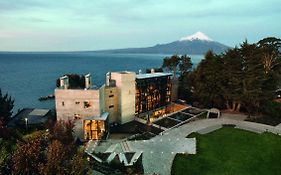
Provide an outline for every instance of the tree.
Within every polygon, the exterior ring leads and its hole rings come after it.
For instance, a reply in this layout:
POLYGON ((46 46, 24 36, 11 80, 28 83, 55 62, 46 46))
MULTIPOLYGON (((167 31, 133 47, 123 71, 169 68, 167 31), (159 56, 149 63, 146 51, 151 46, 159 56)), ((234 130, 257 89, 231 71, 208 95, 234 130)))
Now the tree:
POLYGON ((262 63, 262 59, 259 53, 259 51, 256 44, 248 44, 246 40, 241 46, 240 50, 242 58, 243 79, 242 82, 243 88, 241 96, 245 107, 247 109, 249 117, 250 117, 253 112, 257 112, 259 110, 260 106, 260 102, 264 100, 264 95, 262 90, 263 84, 265 80, 264 72, 264 68, 262 63))
POLYGON ((222 93, 225 100, 225 105, 228 110, 235 111, 240 111, 241 103, 241 96, 243 85, 242 87, 242 82, 241 80, 243 79, 242 72, 243 71, 242 64, 242 59, 239 48, 235 47, 235 48, 227 50, 222 56, 223 65, 222 69, 221 82, 222 93))
POLYGON ((164 58, 163 61, 162 68, 165 68, 169 70, 172 70, 173 72, 174 77, 176 77, 177 68, 180 62, 180 57, 177 55, 172 55, 174 56, 164 58))
POLYGON ((190 100, 191 93, 191 89, 189 79, 189 75, 191 71, 193 65, 189 56, 185 55, 183 55, 182 57, 181 55, 179 66, 180 73, 179 82, 179 91, 178 96, 180 99, 184 99, 188 101, 190 100))
POLYGON ((6 141, 0 141, 0 175, 1 173, 6 174, 12 174, 11 169, 11 154, 13 150, 11 145, 13 145, 12 142, 13 141, 4 140, 6 141))
POLYGON ((76 146, 73 140, 72 134, 73 126, 74 126, 72 121, 59 121, 53 126, 55 127, 50 128, 50 133, 38 134, 31 138, 26 142, 22 142, 18 141, 14 152, 12 157, 13 173, 16 174, 38 174, 51 175, 56 174, 60 175, 73 174, 85 174, 88 169, 88 165, 86 161, 82 151, 78 151, 78 146, 76 146))
MULTIPOLYGON (((69 88, 72 89, 81 88, 85 88, 85 77, 83 75, 81 76, 77 74, 66 74, 63 76, 67 76, 69 79, 69 88)), ((60 87, 60 79, 59 77, 56 81, 56 86, 59 87, 60 87)))
POLYGON ((221 106, 223 102, 223 96, 221 92, 221 83, 222 77, 221 79, 223 63, 221 57, 221 56, 215 54, 211 51, 208 51, 205 56, 205 60, 204 58, 199 64, 197 68, 190 74, 189 79, 192 89, 191 87, 193 97, 207 107, 221 107, 221 106))
POLYGON ((78 152, 73 156, 71 161, 70 164, 70 170, 69 174, 74 175, 83 175, 88 171, 87 166, 88 168, 88 163, 85 158, 84 155, 84 150, 82 149, 83 150, 78 150, 78 152))
POLYGON ((179 70, 181 74, 181 76, 185 75, 185 74, 190 72, 192 68, 193 65, 191 61, 191 57, 187 56, 188 55, 184 55, 180 57, 179 68, 179 70))
POLYGON ((281 54, 280 50, 281 44, 281 39, 280 39, 273 37, 268 37, 259 41, 257 44, 262 61, 266 78, 265 82, 263 84, 263 93, 266 98, 266 100, 272 100, 275 96, 275 90, 281 85, 279 79, 280 81, 281 75, 281 54))
POLYGON ((62 144, 67 145, 72 144, 74 141, 73 134, 74 122, 71 120, 66 121, 62 120, 58 120, 54 125, 49 128, 50 134, 50 140, 59 140, 62 144))
POLYGON ((7 125, 9 121, 11 118, 13 112, 12 112, 14 105, 14 101, 11 97, 11 96, 7 95, 9 94, 7 93, 4 95, 2 95, 2 92, 0 88, 0 119, 2 119, 3 124, 6 125, 7 125))
POLYGON ((66 166, 69 160, 70 155, 68 154, 67 154, 66 150, 61 142, 57 140, 54 140, 48 145, 46 155, 46 163, 44 167, 43 174, 49 175, 56 174, 62 175, 63 174, 68 174, 66 166))
POLYGON ((26 143, 21 142, 19 141, 17 142, 15 151, 12 157, 13 172, 16 174, 38 174, 42 171, 44 160, 43 162, 44 158, 43 151, 44 153, 43 136, 39 136, 32 139, 31 139, 26 143))
POLYGON ((7 140, 10 139, 11 135, 11 133, 10 129, 5 126, 7 125, 4 125, 3 119, 0 119, 0 138, 7 140))
POLYGON ((280 39, 273 37, 268 37, 261 40, 257 43, 257 45, 262 52, 261 51, 262 60, 264 67, 266 75, 267 74, 271 71, 275 69, 280 69, 281 63, 281 54, 280 50, 281 44, 281 39, 280 39))

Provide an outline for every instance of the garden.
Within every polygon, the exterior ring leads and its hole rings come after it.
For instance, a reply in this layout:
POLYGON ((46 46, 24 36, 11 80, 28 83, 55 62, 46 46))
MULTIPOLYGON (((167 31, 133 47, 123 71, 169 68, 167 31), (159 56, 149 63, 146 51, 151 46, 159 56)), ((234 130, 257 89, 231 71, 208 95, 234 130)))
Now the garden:
POLYGON ((176 155, 172 166, 172 170, 171 174, 176 175, 186 174, 215 175, 235 174, 244 175, 258 175, 263 174, 272 175, 281 173, 280 159, 281 155, 281 137, 271 133, 267 133, 259 134, 234 128, 229 126, 207 134, 201 135, 197 133, 193 133, 187 137, 196 137, 197 141, 197 154, 193 155, 180 154, 176 155))

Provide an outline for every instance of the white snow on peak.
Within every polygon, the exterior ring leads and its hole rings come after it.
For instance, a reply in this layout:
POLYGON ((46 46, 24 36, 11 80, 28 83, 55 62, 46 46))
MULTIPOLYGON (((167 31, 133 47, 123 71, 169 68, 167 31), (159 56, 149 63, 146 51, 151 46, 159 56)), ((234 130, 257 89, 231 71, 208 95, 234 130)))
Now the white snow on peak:
POLYGON ((208 36, 203 33, 199 31, 194 34, 189 36, 188 36, 180 38, 179 42, 180 41, 186 41, 201 40, 208 41, 212 41, 212 39, 208 37, 208 36))

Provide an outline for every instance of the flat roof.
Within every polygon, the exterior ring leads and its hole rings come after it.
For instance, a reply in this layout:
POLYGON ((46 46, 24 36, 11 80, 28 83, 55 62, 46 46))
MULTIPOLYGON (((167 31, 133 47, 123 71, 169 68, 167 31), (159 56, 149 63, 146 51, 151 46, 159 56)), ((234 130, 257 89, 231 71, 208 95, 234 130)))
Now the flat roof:
POLYGON ((31 116, 44 116, 51 110, 43 109, 34 109, 33 111, 28 114, 31 116))
POLYGON ((161 77, 168 76, 172 76, 172 73, 157 72, 155 73, 150 73, 138 74, 136 75, 136 79, 141 79, 152 78, 161 77))
POLYGON ((42 109, 24 108, 14 116, 8 124, 8 126, 12 127, 16 125, 21 123, 26 117, 28 121, 28 124, 38 124, 45 123, 48 119, 49 118, 47 114, 48 114, 50 110, 46 109, 42 109))
POLYGON ((105 121, 109 115, 109 113, 108 112, 104 112, 99 116, 93 116, 83 118, 86 120, 100 120, 105 121))

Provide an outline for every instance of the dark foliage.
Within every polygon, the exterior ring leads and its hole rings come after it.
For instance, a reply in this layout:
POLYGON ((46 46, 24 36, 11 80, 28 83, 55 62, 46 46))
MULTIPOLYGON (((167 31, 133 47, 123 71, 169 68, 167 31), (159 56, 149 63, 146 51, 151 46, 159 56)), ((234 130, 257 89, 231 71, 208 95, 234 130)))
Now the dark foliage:
MULTIPOLYGON (((246 41, 239 46, 228 50, 225 53, 217 55, 211 51, 207 52, 204 59, 199 64, 197 68, 190 73, 183 73, 180 79, 180 92, 179 97, 189 102, 197 101, 205 107, 209 107, 225 108, 232 111, 239 111, 243 108, 248 112, 249 116, 254 113, 261 113, 259 112, 269 113, 266 109, 263 104, 266 101, 273 101, 275 97, 275 90, 280 87, 281 69, 281 52, 280 54, 281 39, 270 37, 262 40, 257 43, 250 44, 246 41)), ((171 60, 164 59, 163 65, 169 69, 174 68, 179 64, 179 57, 174 56, 171 60)), ((275 111, 275 108, 273 109, 269 106, 267 107, 275 111)))
POLYGON ((2 120, 3 124, 3 125, 7 125, 7 124, 11 118, 13 112, 12 111, 12 110, 14 106, 14 101, 7 93, 4 95, 3 96, 2 92, 0 88, 0 119, 2 120))
MULTIPOLYGON (((85 88, 85 77, 83 75, 81 76, 77 74, 66 74, 63 76, 68 76, 69 80, 69 88, 72 89, 83 88, 81 89, 85 88)), ((60 87, 60 81, 59 77, 56 81, 56 86, 59 87, 60 87)))

